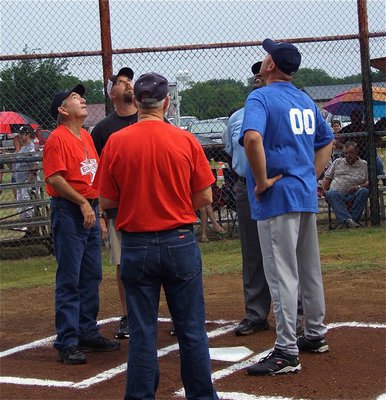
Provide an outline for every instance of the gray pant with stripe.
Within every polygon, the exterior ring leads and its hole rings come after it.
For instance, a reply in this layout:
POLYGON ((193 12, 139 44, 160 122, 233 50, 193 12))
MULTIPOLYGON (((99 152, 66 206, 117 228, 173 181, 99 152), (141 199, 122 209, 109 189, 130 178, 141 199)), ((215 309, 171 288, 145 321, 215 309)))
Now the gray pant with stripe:
POLYGON ((281 215, 257 222, 264 265, 265 274, 270 290, 276 322, 276 337, 275 348, 289 355, 298 355, 298 349, 296 343, 296 326, 298 297, 299 283, 301 288, 301 294, 305 318, 304 323, 304 334, 308 339, 323 338, 327 331, 324 321, 325 315, 325 306, 316 221, 315 213, 298 212, 281 215))
POLYGON ((255 323, 261 323, 267 320, 270 309, 271 299, 268 285, 265 277, 262 257, 257 228, 256 221, 251 219, 251 215, 246 183, 238 179, 236 186, 236 203, 239 227, 239 233, 241 245, 242 255, 243 284, 246 318, 255 323))

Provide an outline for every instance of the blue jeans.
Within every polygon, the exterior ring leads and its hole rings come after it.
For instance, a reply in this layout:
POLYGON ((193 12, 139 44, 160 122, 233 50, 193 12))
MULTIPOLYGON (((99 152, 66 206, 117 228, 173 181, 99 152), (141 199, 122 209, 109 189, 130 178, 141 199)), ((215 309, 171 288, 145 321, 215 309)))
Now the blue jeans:
MULTIPOLYGON (((55 298, 55 321, 57 337, 54 344, 55 349, 61 349, 78 344, 78 338, 89 339, 99 336, 99 331, 96 320, 99 309, 99 285, 102 279, 100 226, 97 217, 97 222, 93 228, 87 229, 83 227, 83 216, 78 205, 60 197, 56 197, 51 199, 51 218, 57 264, 55 298)), ((97 205, 94 210, 97 214, 97 205)))
POLYGON ((161 286, 163 286, 167 302, 176 331, 180 350, 181 376, 187 399, 204 400, 218 399, 212 384, 208 340, 205 328, 205 309, 203 293, 201 254, 192 229, 182 228, 165 231, 142 233, 122 233, 121 278, 125 288, 130 332, 125 400, 153 400, 159 383, 159 368, 157 356, 157 332, 159 303, 161 286))
POLYGON ((337 224, 345 221, 348 219, 352 219, 356 222, 359 222, 365 206, 370 191, 366 188, 362 188, 354 192, 347 194, 343 194, 337 191, 333 190, 328 190, 325 195, 328 203, 330 204, 336 216, 337 224), (346 202, 351 202, 352 205, 349 211, 347 207, 346 202))

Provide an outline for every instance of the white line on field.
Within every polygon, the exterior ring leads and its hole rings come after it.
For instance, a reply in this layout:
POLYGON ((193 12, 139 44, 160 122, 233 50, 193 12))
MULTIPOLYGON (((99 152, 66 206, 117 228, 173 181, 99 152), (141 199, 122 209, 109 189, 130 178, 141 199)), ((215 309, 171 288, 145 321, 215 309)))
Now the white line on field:
MULTIPOLYGON (((126 362, 120 365, 79 382, 39 379, 15 377, 0 377, 0 383, 5 383, 21 385, 43 386, 48 387, 68 387, 80 389, 87 388, 97 383, 110 379, 126 370, 126 362)), ((246 360, 233 364, 227 368, 217 371, 212 374, 213 381, 221 379, 247 367, 252 365, 267 354, 270 350, 266 350, 246 360)), ((255 396, 239 393, 227 392, 219 392, 219 398, 226 400, 292 400, 288 398, 280 397, 255 396)), ((29 349, 46 346, 54 341, 55 335, 47 338, 39 340, 1 352, 0 358, 29 349)), ((328 324, 328 329, 332 329, 344 327, 357 328, 363 328, 386 329, 386 324, 374 323, 352 322, 340 322, 328 324)), ((215 320, 217 321, 206 321, 209 323, 222 325, 227 324, 207 333, 208 337, 212 338, 223 335, 233 330, 235 326, 235 321, 215 320)), ((158 350, 158 357, 162 357, 173 351, 178 350, 178 344, 174 344, 158 350)), ((103 325, 120 319, 115 317, 99 321, 99 325, 103 325)), ((159 318, 159 322, 170 322, 170 318, 159 318)), ((183 395, 183 388, 175 393, 178 397, 183 395)), ((380 395, 379 400, 384 400, 386 395, 380 395)))

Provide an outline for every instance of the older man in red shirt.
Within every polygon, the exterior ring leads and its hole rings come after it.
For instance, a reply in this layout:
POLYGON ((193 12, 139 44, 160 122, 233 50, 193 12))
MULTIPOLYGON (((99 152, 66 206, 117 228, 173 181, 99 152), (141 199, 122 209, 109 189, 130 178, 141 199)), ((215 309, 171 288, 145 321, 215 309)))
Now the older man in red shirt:
POLYGON ((100 335, 96 320, 99 308, 99 285, 102 278, 100 226, 98 220, 98 191, 92 186, 98 165, 99 159, 91 137, 82 127, 87 111, 85 99, 82 97, 85 91, 84 86, 79 84, 75 88, 57 93, 53 99, 50 112, 59 125, 51 134, 43 148, 43 166, 47 192, 51 197, 51 219, 57 265, 55 297, 55 322, 57 335, 54 346, 58 351, 58 361, 73 365, 86 363, 86 352, 105 352, 119 349, 119 343, 106 339, 100 335))
POLYGON ((111 135, 101 156, 99 189, 101 203, 104 209, 118 207, 116 227, 122 234, 121 276, 126 292, 130 337, 125 399, 154 399, 159 380, 159 368, 157 358, 157 327, 160 290, 163 286, 175 327, 180 349, 181 375, 187 398, 206 400, 218 399, 211 381, 210 362, 205 324, 205 309, 203 295, 201 254, 193 231, 193 224, 196 220, 195 210, 212 203, 211 185, 214 178, 202 148, 192 134, 164 122, 163 117, 169 101, 167 80, 159 74, 150 73, 140 76, 134 87, 134 103, 138 110, 139 122, 111 135))

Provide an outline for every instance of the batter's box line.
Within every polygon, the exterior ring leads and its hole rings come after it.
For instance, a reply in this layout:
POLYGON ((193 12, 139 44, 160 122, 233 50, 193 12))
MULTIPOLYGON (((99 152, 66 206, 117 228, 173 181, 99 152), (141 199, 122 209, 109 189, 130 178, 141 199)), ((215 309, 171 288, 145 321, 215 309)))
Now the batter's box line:
MULTIPOLYGON (((83 389, 103 381, 111 379, 115 376, 125 371, 127 363, 125 363, 89 378, 80 382, 62 381, 29 378, 11 377, 0 377, 0 383, 5 383, 23 385, 27 385, 51 387, 63 387, 83 389)), ((267 350, 244 361, 234 364, 229 367, 219 371, 213 372, 212 377, 213 381, 223 378, 233 373, 252 365, 267 354, 271 350, 267 350)), ((334 329, 342 327, 386 329, 386 324, 355 322, 342 322, 340 323, 334 323, 327 325, 328 329, 334 329)), ((8 355, 23 351, 29 348, 33 348, 49 344, 56 336, 52 337, 33 342, 32 343, 2 352, 0 356, 4 353, 8 355)), ((215 329, 207 334, 210 339, 228 333, 234 329, 234 321, 232 324, 215 329)), ((178 344, 174 344, 158 350, 158 356, 162 357, 173 351, 178 350, 178 344)), ((98 322, 100 325, 119 320, 119 318, 112 318, 98 322)), ((183 389, 174 393, 179 397, 183 395, 183 389)), ((170 322, 170 319, 162 318, 162 322, 170 322)), ((216 323, 216 321, 208 321, 208 323, 216 323)), ((243 400, 243 397, 238 397, 238 400, 243 400)), ((228 397, 220 397, 223 399, 228 399, 228 397)), ((259 397, 255 399, 261 400, 259 397)))
MULTIPOLYGON (((230 375, 234 373, 247 368, 258 362, 262 358, 269 354, 269 352, 273 349, 271 348, 238 363, 235 363, 224 369, 212 373, 212 381, 214 382, 230 375)), ((238 392, 232 393, 218 392, 219 398, 223 400, 295 400, 292 398, 287 398, 279 396, 274 397, 264 396, 258 396, 250 395, 238 392)), ((354 328, 361 328, 384 329, 386 328, 386 324, 376 323, 352 322, 338 322, 334 323, 331 323, 327 325, 328 330, 347 327, 354 328)), ((183 388, 175 392, 175 396, 180 397, 184 397, 184 390, 183 388)), ((386 400, 386 393, 377 398, 376 400, 386 400)), ((295 399, 298 400, 305 400, 303 399, 295 399)))
MULTIPOLYGON (((49 337, 37 340, 27 344, 19 346, 0 352, 0 359, 7 356, 27 350, 34 349, 41 347, 50 345, 55 339, 56 335, 54 335, 49 337)), ((227 324, 236 324, 237 321, 228 321, 221 319, 217 320, 207 320, 206 324, 224 325, 227 324)), ((114 317, 98 321, 98 325, 102 326, 109 323, 119 321, 121 317, 114 317)), ((160 317, 157 321, 164 323, 171 323, 171 318, 166 318, 160 317)))
MULTIPOLYGON (((42 386, 49 387, 62 387, 82 389, 87 388, 100 382, 108 380, 125 371, 126 370, 127 362, 120 365, 79 382, 50 380, 42 379, 0 376, 0 383, 4 383, 22 385, 42 386)), ((233 324, 220 327, 207 333, 209 338, 214 338, 226 334, 234 329, 234 322, 233 324)), ((171 352, 179 349, 177 342, 176 344, 170 345, 158 350, 157 354, 159 358, 165 356, 171 352)), ((35 344, 33 348, 37 348, 36 343, 40 346, 46 345, 55 338, 55 336, 34 342, 28 345, 18 346, 24 348, 21 351, 27 350, 26 346, 30 346, 27 348, 32 348, 31 345, 35 344)), ((10 349, 8 355, 17 353, 19 351, 11 351, 15 349, 10 349)), ((111 322, 111 319, 103 321, 99 324, 111 322)), ((119 320, 119 318, 114 318, 114 320, 119 320)))

